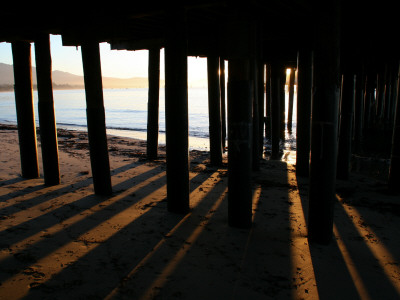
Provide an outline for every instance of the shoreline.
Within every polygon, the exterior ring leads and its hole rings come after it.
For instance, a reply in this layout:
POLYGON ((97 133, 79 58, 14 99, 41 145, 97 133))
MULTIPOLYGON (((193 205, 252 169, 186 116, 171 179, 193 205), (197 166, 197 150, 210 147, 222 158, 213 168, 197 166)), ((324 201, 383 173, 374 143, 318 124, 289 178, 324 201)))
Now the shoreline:
MULTIPOLYGON (((144 142, 146 142, 147 138, 147 132, 114 128, 106 128, 107 137, 117 137, 122 139, 126 138, 144 142)), ((189 151, 209 151, 209 138, 193 136, 189 136, 189 151)), ((63 134, 63 132, 68 131, 85 134, 87 134, 87 129, 85 126, 73 125, 57 125, 57 133, 63 134)), ((17 130, 17 125, 13 123, 0 123, 0 129, 4 129, 17 130)), ((165 149, 165 133, 159 132, 159 149, 165 149)), ((40 131, 39 125, 37 125, 36 128, 37 135, 39 135, 40 131)))

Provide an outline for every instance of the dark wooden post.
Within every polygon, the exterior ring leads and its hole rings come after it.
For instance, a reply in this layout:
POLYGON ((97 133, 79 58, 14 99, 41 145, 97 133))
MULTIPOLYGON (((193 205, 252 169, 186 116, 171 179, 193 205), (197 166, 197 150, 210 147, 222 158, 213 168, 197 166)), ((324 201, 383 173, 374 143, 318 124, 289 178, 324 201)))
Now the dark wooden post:
POLYGON ((229 59, 228 72, 228 143, 229 147, 228 156, 228 203, 229 225, 237 227, 246 228, 251 226, 252 210, 252 191, 251 187, 252 153, 252 84, 250 80, 250 69, 249 60, 244 58, 229 59))
POLYGON ((286 117, 286 101, 285 96, 286 98, 286 92, 285 88, 287 76, 286 69, 282 64, 281 70, 279 70, 280 81, 279 94, 280 108, 279 106, 280 112, 280 137, 284 142, 285 138, 285 133, 286 125, 285 127, 286 117))
POLYGON ((153 48, 149 50, 149 55, 148 78, 149 85, 148 96, 148 105, 147 128, 147 158, 150 160, 156 159, 158 150, 159 119, 159 89, 160 67, 160 48, 153 48))
POLYGON ((188 103, 187 80, 187 44, 185 20, 184 12, 177 10, 167 14, 165 50, 165 114, 166 122, 167 182, 167 197, 168 209, 170 212, 185 213, 189 211, 189 168, 188 145, 188 103))
POLYGON ((99 195, 110 195, 112 190, 106 132, 105 113, 103 100, 102 79, 99 46, 97 42, 88 41, 83 43, 81 47, 84 76, 86 98, 87 110, 87 123, 91 165, 95 193, 99 195))
POLYGON ((397 79, 397 72, 396 67, 397 67, 395 62, 392 62, 389 68, 388 73, 388 85, 387 92, 388 92, 386 105, 385 106, 385 116, 384 118, 387 123, 387 127, 390 128, 393 126, 394 122, 394 106, 396 97, 397 79))
POLYGON ((369 71, 367 76, 366 78, 366 82, 364 100, 364 107, 363 128, 363 135, 366 136, 368 135, 368 132, 371 126, 372 121, 372 112, 373 108, 372 107, 374 98, 375 80, 374 80, 372 75, 373 75, 371 71, 369 71))
POLYGON ((218 56, 212 55, 207 57, 208 88, 208 99, 209 121, 210 160, 210 163, 215 166, 218 166, 222 164, 222 147, 221 118, 221 104, 220 99, 219 72, 219 60, 218 56))
POLYGON ((39 177, 39 171, 37 150, 36 129, 33 105, 32 82, 31 59, 31 46, 29 42, 17 41, 12 42, 12 48, 14 75, 14 87, 19 141, 21 164, 22 177, 27 178, 35 178, 39 177))
POLYGON ((311 108, 312 86, 312 51, 303 49, 298 52, 298 72, 297 95, 297 122, 296 139, 297 137, 296 146, 296 174, 300 176, 309 176, 309 170, 310 147, 311 129, 311 108))
POLYGON ((42 152, 42 157, 45 185, 56 185, 60 183, 59 164, 57 134, 55 118, 52 83, 52 67, 49 35, 45 35, 38 38, 35 42, 36 71, 37 75, 38 101, 38 108, 40 128, 40 136, 42 152))
POLYGON ((252 167, 254 171, 260 170, 260 160, 261 156, 260 153, 260 149, 259 142, 260 144, 259 135, 259 115, 258 84, 258 80, 257 59, 254 57, 251 58, 250 75, 251 81, 253 84, 253 92, 252 99, 253 103, 252 108, 253 112, 252 113, 252 130, 253 134, 252 139, 252 167))
POLYGON ((397 80, 397 87, 396 104, 395 117, 393 134, 392 143, 391 159, 390 168, 388 182, 389 189, 394 192, 398 192, 400 180, 400 99, 400 67, 397 80))
POLYGON ((351 157, 352 140, 353 124, 353 118, 355 98, 355 83, 356 79, 354 74, 353 76, 350 72, 346 72, 342 77, 341 108, 340 111, 340 126, 339 137, 337 167, 337 178, 340 179, 347 180, 349 176, 351 157))
POLYGON ((294 101, 294 94, 295 74, 295 69, 293 68, 291 68, 290 72, 288 90, 289 88, 288 95, 288 121, 287 126, 288 132, 291 132, 292 130, 293 109, 294 101))
POLYGON ((354 129, 354 150, 357 154, 361 151, 363 135, 363 116, 364 106, 365 80, 365 76, 361 70, 356 76, 356 89, 355 96, 354 129))
POLYGON ((398 69, 397 71, 398 65, 397 67, 395 62, 393 65, 391 69, 391 87, 390 92, 391 90, 390 97, 390 104, 388 110, 389 110, 388 115, 389 122, 389 126, 393 126, 394 124, 395 112, 396 106, 396 102, 398 89, 397 85, 398 75, 398 69))
POLYGON ((257 66, 258 68, 258 73, 257 71, 258 76, 257 81, 258 82, 257 86, 258 92, 257 91, 258 98, 259 124, 259 148, 260 158, 264 157, 263 156, 264 142, 264 128, 265 114, 265 110, 264 83, 264 65, 265 64, 260 61, 259 61, 257 66))
POLYGON ((314 72, 311 133, 311 150, 310 173, 308 232, 308 237, 311 242, 327 244, 331 241, 333 228, 333 213, 335 197, 337 150, 338 108, 340 92, 340 57, 339 0, 332 0, 327 2, 314 4, 315 27, 316 33, 315 38, 313 66, 314 72))
POLYGON ((225 151, 226 145, 226 103, 225 80, 225 62, 224 58, 220 57, 220 83, 221 113, 221 121, 222 139, 222 143, 223 151, 225 151))
POLYGON ((265 67, 266 71, 265 88, 265 136, 267 139, 271 139, 271 88, 271 75, 270 77, 271 69, 270 64, 266 64, 265 67))
POLYGON ((274 63, 270 66, 269 70, 271 86, 270 112, 271 122, 271 134, 272 144, 271 159, 280 159, 280 144, 281 112, 280 107, 281 103, 280 99, 282 94, 281 92, 282 84, 281 85, 282 76, 281 75, 282 69, 279 64, 274 63))
POLYGON ((386 99, 387 89, 386 91, 387 85, 386 87, 387 79, 387 65, 384 65, 380 70, 377 76, 377 87, 376 91, 377 99, 377 105, 376 109, 377 119, 379 123, 381 123, 387 120, 383 120, 384 115, 384 111, 386 99))
POLYGON ((227 35, 229 40, 228 78, 228 103, 227 107, 228 125, 228 221, 230 226, 241 228, 247 228, 251 227, 252 221, 252 187, 251 183, 252 167, 252 144, 253 131, 252 124, 253 102, 253 82, 250 80, 254 77, 252 73, 254 70, 251 66, 254 48, 253 43, 254 26, 249 19, 249 16, 242 16, 240 7, 236 7, 238 15, 238 21, 230 25, 227 35))

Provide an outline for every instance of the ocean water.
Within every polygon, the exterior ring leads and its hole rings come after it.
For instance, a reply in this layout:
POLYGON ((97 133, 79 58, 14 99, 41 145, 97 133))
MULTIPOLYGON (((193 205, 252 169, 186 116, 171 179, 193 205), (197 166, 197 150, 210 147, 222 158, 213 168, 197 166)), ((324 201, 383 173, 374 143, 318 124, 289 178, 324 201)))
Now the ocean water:
MULTIPOLYGON (((142 89, 104 89, 103 93, 106 116, 106 126, 108 134, 124 137, 128 137, 146 140, 147 120, 147 108, 148 88, 142 89)), ((189 148, 199 150, 209 150, 208 97, 208 92, 207 88, 189 88, 188 93, 189 123, 189 148)), ((57 127, 60 128, 76 130, 86 130, 86 103, 84 90, 54 90, 53 95, 57 127)), ((0 123, 9 124, 16 124, 16 116, 14 92, 0 92, 0 123)), ((160 89, 159 112, 159 144, 165 144, 165 102, 164 89, 160 89)), ((295 150, 295 143, 296 117, 294 108, 293 125, 292 133, 286 132, 286 139, 283 145, 285 149, 291 150, 295 150)), ((36 124, 39 125, 37 107, 38 96, 36 91, 34 91, 34 103, 36 124)))
MULTIPOLYGON (((103 93, 106 116, 106 123, 107 133, 113 135, 136 138, 145 140, 147 127, 147 108, 148 88, 141 89, 104 89, 103 93)), ((57 127, 60 128, 76 130, 86 130, 86 103, 84 90, 54 90, 53 95, 57 127)), ((205 150, 209 149, 208 130, 208 93, 207 88, 190 88, 188 92, 189 112, 189 143, 190 149, 205 150)), ((11 124, 16 124, 16 116, 14 92, 2 92, 0 95, 0 123, 11 124)), ((159 140, 160 144, 165 144, 165 102, 164 89, 160 89, 159 110, 159 140)), ((34 103, 36 124, 39 124, 38 118, 37 105, 38 98, 37 91, 34 91, 34 103)))

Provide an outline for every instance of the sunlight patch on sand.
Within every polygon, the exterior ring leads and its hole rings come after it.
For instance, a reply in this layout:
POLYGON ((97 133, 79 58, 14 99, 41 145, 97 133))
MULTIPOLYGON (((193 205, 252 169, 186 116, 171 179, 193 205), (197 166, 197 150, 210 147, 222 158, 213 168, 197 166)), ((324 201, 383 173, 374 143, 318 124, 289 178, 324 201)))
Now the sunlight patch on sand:
POLYGON ((360 275, 355 264, 352 259, 350 254, 344 242, 343 242, 339 232, 335 224, 333 226, 333 230, 334 234, 337 238, 336 240, 338 247, 340 250, 343 260, 344 261, 355 286, 360 297, 362 299, 368 300, 371 299, 365 286, 361 276, 360 275))
MULTIPOLYGON (((160 290, 154 287, 161 287, 166 283, 170 274, 172 274, 193 244, 198 238, 213 215, 225 198, 227 190, 226 187, 220 196, 195 229, 185 241, 185 243, 179 249, 175 256, 170 259, 168 263, 159 274, 158 276, 146 290, 142 295, 141 299, 148 299, 149 296, 154 297, 154 293, 160 290)), ((168 237, 172 236, 192 215, 192 211, 182 218, 179 223, 172 228, 153 248, 125 277, 126 279, 133 277, 157 252, 166 242, 168 237)), ((214 188, 221 179, 217 177, 219 172, 213 172, 203 184, 197 187, 190 195, 192 204, 190 209, 193 209, 213 190, 211 189, 205 193, 199 193, 204 187, 211 183, 214 188)), ((112 299, 118 292, 121 287, 117 286, 105 299, 112 299)))
MULTIPOLYGON (((383 242, 378 237, 372 229, 371 227, 364 223, 362 226, 359 224, 354 224, 354 226, 358 232, 361 237, 368 236, 372 236, 374 237, 373 241, 365 241, 365 243, 368 247, 376 259, 380 266, 395 289, 400 297, 400 268, 396 263, 395 265, 396 260, 390 252, 385 246, 383 242)), ((354 206, 350 208, 346 205, 342 205, 344 210, 348 216, 350 220, 354 221, 363 219, 361 215, 354 206)))
MULTIPOLYGON (((159 197, 160 194, 166 190, 166 185, 164 184, 159 188, 154 190, 139 201, 133 203, 125 209, 101 222, 100 224, 81 234, 75 238, 68 238, 70 241, 59 247, 44 257, 37 260, 34 264, 28 265, 18 274, 2 282, 2 288, 13 287, 18 298, 25 296, 29 290, 23 289, 19 289, 14 285, 19 282, 23 282, 26 276, 26 270, 31 269, 37 269, 37 266, 41 266, 40 273, 47 274, 54 276, 109 239, 121 230, 133 222, 139 217, 149 211, 152 207, 153 199, 159 197), (114 223, 114 227, 109 225, 114 223)), ((107 208, 138 190, 165 176, 165 171, 155 175, 131 188, 124 191, 90 208, 63 221, 62 224, 57 224, 46 229, 46 234, 42 231, 10 246, 10 249, 14 249, 17 253, 22 253, 25 247, 34 247, 43 242, 50 236, 60 235, 74 225, 83 220, 92 216, 96 213, 107 209, 107 208)), ((40 284, 46 283, 50 278, 42 278, 40 284)), ((5 256, 3 260, 9 258, 5 256)), ((61 242, 64 242, 61 236, 61 242)))

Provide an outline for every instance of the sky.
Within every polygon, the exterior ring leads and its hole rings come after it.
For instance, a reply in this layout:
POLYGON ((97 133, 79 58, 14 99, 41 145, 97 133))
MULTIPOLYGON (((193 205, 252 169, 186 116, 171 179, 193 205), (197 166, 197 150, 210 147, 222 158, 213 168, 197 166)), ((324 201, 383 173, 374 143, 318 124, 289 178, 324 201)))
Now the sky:
MULTIPOLYGON (((127 78, 136 77, 147 77, 148 69, 148 50, 135 51, 115 50, 111 50, 109 43, 101 43, 100 48, 102 76, 107 77, 127 78)), ((77 75, 83 75, 81 52, 80 47, 62 46, 61 35, 50 35, 50 40, 52 59, 52 65, 53 71, 58 70, 68 72, 77 75)), ((207 64, 205 58, 188 57, 188 77, 189 85, 191 81, 207 80, 207 64)), ((11 43, 0 43, 0 63, 12 64, 11 43)), ((164 52, 162 48, 160 58, 160 78, 164 80, 164 52)), ((35 66, 34 51, 34 47, 32 44, 32 66, 35 66)))

